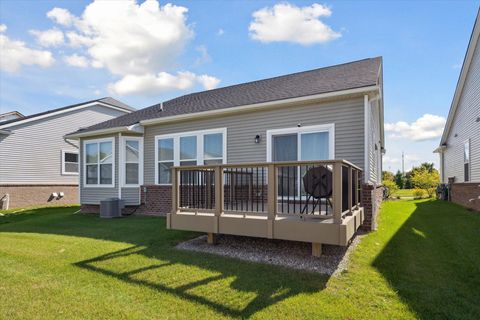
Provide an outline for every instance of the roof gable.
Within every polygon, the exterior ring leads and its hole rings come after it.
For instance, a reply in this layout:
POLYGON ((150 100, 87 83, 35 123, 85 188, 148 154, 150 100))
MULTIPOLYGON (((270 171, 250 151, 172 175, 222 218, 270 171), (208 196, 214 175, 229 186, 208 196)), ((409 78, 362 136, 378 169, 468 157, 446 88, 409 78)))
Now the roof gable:
POLYGON ((108 108, 119 109, 127 113, 135 112, 135 109, 115 99, 110 97, 105 97, 107 98, 98 99, 67 106, 38 113, 27 116, 20 118, 10 120, 0 123, 0 129, 9 127, 21 124, 32 121, 54 116, 63 113, 91 106, 97 104, 101 105, 108 108))
POLYGON ((476 48, 477 48, 480 34, 480 8, 477 12, 477 14, 475 22, 469 42, 457 84, 451 106, 449 112, 444 130, 440 142, 440 146, 444 145, 448 139, 449 135, 456 113, 462 94, 465 83, 469 72, 476 48))

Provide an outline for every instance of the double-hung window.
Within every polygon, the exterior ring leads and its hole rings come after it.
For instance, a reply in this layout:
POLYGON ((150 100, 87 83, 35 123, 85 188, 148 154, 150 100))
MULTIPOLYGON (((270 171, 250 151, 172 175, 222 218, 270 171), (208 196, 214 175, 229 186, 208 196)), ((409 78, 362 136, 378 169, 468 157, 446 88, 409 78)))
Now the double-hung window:
POLYGON ((467 140, 464 144, 464 182, 469 182, 470 180, 470 140, 467 140))
POLYGON ((106 139, 90 140, 84 142, 84 182, 85 186, 92 186, 113 187, 115 182, 114 181, 114 138, 110 138, 106 139))
POLYGON ((62 170, 62 175, 78 175, 79 170, 78 163, 78 151, 74 151, 62 150, 61 156, 62 170))
POLYGON ((143 139, 139 137, 128 137, 124 136, 121 140, 121 168, 122 186, 138 186, 143 183, 142 179, 143 175, 143 139))
POLYGON ((187 166, 221 164, 226 162, 226 128, 182 133, 168 135, 156 136, 155 142, 156 162, 156 183, 164 185, 172 184, 171 171, 172 166, 187 166))

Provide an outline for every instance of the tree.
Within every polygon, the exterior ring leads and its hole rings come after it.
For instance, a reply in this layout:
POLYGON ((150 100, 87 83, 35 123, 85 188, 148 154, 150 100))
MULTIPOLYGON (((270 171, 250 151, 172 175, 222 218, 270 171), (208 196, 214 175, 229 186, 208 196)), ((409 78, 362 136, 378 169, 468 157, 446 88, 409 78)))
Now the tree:
POLYGON ((394 177, 394 180, 396 184, 399 189, 403 189, 405 183, 403 174, 398 170, 394 177))
POLYGON ((386 171, 382 171, 382 181, 386 180, 393 181, 394 181, 394 174, 392 172, 386 171))
POLYGON ((439 176, 438 171, 433 169, 430 173, 427 168, 423 168, 416 171, 412 178, 412 182, 415 188, 423 189, 427 192, 429 197, 433 196, 435 192, 435 188, 438 184, 440 180, 439 176))

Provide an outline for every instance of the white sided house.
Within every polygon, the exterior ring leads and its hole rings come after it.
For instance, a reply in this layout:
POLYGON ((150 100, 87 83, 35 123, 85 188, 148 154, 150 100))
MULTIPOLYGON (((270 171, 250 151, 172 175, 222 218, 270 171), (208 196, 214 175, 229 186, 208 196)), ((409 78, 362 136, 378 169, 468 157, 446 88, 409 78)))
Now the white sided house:
POLYGON ((452 201, 467 207, 480 211, 480 46, 479 42, 480 32, 480 15, 478 13, 465 57, 444 131, 441 139, 440 146, 434 151, 439 153, 440 157, 441 181, 450 185, 450 196, 452 201))
POLYGON ((8 113, 0 124, 0 196, 2 208, 14 208, 45 205, 74 204, 79 202, 78 191, 79 165, 79 158, 78 141, 66 139, 64 134, 133 112, 134 109, 117 100, 107 97, 64 107, 28 116, 24 116, 14 112, 8 113))
POLYGON ((98 212, 100 200, 112 197, 121 198, 127 206, 124 210, 167 215, 168 228, 201 231, 212 234, 223 233, 345 245, 360 225, 375 229, 375 216, 382 193, 381 182, 381 162, 384 149, 382 79, 382 59, 379 57, 185 95, 66 135, 71 139, 79 139, 81 147, 80 168, 80 195, 82 210, 86 212, 98 212), (292 223, 299 223, 297 229, 285 224, 274 225, 276 220, 290 218, 292 223), (311 220, 314 224, 300 224, 311 220), (317 227, 326 229, 317 233, 317 227))

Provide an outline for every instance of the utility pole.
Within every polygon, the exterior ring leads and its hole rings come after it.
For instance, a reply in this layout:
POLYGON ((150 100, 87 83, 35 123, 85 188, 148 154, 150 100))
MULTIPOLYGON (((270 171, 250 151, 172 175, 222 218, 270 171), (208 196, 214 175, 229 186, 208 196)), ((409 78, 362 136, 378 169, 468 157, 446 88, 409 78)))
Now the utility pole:
POLYGON ((405 175, 404 160, 404 153, 402 150, 402 173, 403 177, 405 175))

